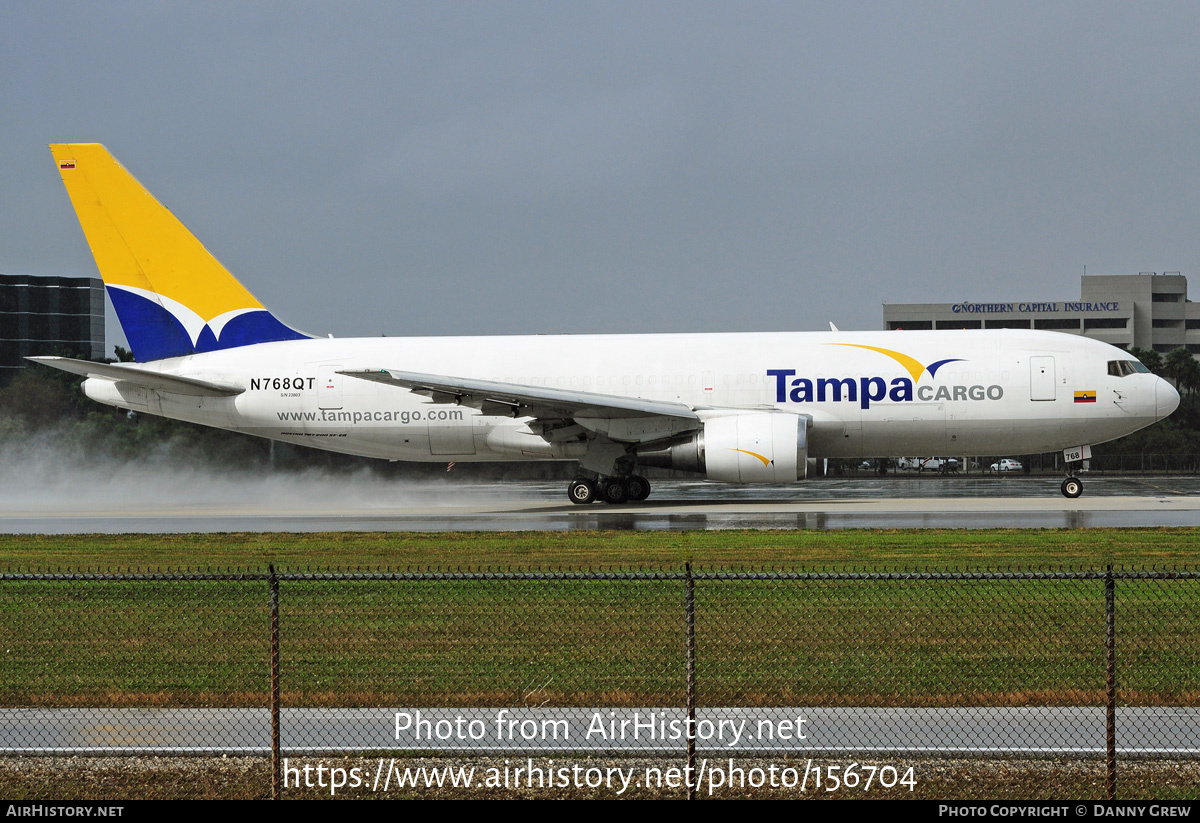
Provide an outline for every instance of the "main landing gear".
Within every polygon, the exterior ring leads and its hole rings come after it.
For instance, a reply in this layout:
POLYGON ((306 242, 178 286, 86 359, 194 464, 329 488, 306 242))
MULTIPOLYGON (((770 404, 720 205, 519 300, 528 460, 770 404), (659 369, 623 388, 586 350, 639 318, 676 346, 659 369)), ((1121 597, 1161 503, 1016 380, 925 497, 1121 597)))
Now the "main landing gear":
POLYGON ((641 501, 647 499, 651 490, 649 481, 642 476, 632 475, 626 477, 607 477, 594 480, 582 477, 575 478, 568 487, 568 496, 572 503, 583 505, 599 500, 612 504, 620 504, 629 501, 641 501))

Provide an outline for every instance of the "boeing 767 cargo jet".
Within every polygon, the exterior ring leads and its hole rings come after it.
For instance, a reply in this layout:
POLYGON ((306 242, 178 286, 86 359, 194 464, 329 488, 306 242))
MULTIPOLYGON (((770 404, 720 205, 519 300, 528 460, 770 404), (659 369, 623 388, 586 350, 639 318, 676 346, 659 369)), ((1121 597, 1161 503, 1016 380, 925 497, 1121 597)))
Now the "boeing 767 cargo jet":
MULTIPOLYGON (((689 470, 716 482, 789 483, 804 479, 817 459, 909 454, 990 455, 1064 450, 1067 461, 1080 461, 1094 444, 1129 434, 1169 415, 1180 402, 1175 389, 1121 349, 1094 340, 1061 333, 1020 330, 593 335, 332 339, 296 331, 276 318, 100 144, 54 144, 51 151, 137 363, 104 364, 59 357, 31 358, 81 376, 87 397, 113 406, 355 455, 410 461, 574 460, 580 468, 567 493, 573 503, 642 501, 651 491, 639 465, 689 470)), ((1083 485, 1070 475, 1062 482, 1063 495, 1077 497, 1083 485)))

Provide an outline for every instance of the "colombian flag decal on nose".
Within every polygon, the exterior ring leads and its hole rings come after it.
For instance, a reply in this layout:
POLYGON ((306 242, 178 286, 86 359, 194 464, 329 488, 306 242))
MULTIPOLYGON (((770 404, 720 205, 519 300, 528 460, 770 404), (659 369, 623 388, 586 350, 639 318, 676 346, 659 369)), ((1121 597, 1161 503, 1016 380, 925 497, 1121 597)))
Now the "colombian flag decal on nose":
POLYGON ((1074 391, 1074 403, 1095 403, 1097 399, 1096 391, 1093 390, 1074 391))

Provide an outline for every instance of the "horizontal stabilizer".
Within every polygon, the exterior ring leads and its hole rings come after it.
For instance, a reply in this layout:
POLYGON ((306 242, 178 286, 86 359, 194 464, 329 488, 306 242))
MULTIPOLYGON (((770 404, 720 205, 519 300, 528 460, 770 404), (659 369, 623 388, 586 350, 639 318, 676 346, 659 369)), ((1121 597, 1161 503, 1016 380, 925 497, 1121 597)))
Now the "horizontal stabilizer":
POLYGON ((149 370, 135 365, 116 363, 99 363, 63 357, 48 356, 26 357, 26 359, 71 373, 87 377, 97 377, 129 383, 149 389, 192 396, 226 397, 240 394, 246 391, 244 387, 190 377, 185 377, 149 370))

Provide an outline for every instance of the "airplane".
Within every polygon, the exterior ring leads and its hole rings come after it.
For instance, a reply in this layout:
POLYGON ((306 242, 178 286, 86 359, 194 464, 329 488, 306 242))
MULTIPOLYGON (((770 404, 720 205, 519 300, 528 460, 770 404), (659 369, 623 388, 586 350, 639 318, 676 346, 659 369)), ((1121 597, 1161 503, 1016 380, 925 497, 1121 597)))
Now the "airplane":
POLYGON ((29 358, 83 377, 84 394, 99 403, 322 449, 396 461, 576 461, 579 471, 566 492, 573 503, 644 501, 652 490, 640 467, 666 467, 727 483, 794 483, 816 473, 822 459, 905 454, 1026 454, 1063 450, 1068 472, 1060 491, 1070 499, 1082 494, 1082 482, 1069 471, 1090 455, 1091 446, 1129 434, 1169 415, 1180 403, 1176 390, 1127 353, 1103 342, 1064 333, 1029 330, 867 331, 555 335, 335 339, 297 331, 276 318, 100 144, 51 144, 52 154, 136 361, 132 363, 99 363, 60 357, 29 358))

